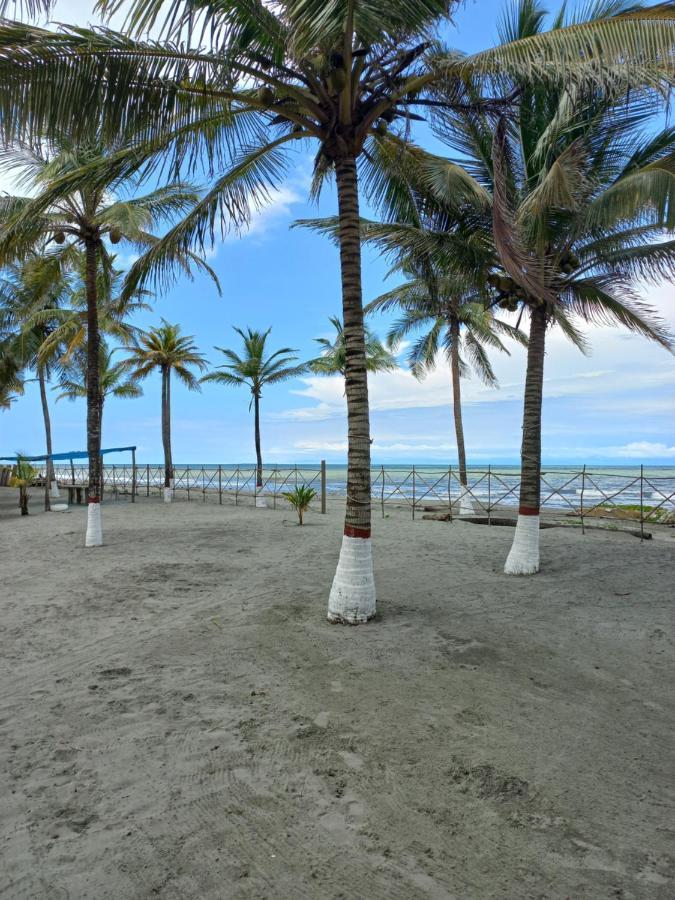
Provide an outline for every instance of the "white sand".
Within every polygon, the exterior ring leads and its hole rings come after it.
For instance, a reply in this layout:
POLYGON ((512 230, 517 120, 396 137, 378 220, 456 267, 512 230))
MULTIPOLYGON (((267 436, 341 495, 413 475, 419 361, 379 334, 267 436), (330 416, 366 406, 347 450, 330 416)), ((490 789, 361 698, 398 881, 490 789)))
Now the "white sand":
POLYGON ((14 491, 0 489, 2 592, 0 694, 1 838, 0 896, 10 898, 218 900, 239 898, 531 900, 670 900, 675 894, 673 632, 675 532, 666 530, 646 544, 626 535, 553 529, 542 532, 542 574, 524 580, 501 574, 513 529, 416 520, 401 510, 375 522, 375 560, 380 616, 369 625, 347 628, 325 623, 327 599, 340 545, 340 509, 295 528, 290 511, 146 500, 103 504, 104 548, 84 550, 85 507, 48 515, 18 516, 14 491))

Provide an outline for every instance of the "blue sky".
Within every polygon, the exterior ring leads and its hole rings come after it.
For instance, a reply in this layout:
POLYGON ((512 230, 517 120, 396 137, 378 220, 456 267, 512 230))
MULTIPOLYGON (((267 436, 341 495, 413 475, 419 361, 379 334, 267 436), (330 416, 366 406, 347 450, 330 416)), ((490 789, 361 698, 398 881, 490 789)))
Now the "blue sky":
MULTIPOLYGON (((335 213, 334 197, 327 191, 319 209, 306 203, 312 159, 298 154, 296 167, 268 208, 255 217, 247 234, 219 242, 208 258, 224 286, 222 298, 207 279, 183 280, 167 295, 156 299, 153 312, 138 317, 134 323, 146 328, 163 318, 180 323, 214 365, 220 361, 213 345, 237 347, 232 325, 271 328, 270 347, 296 347, 301 360, 317 354, 313 338, 331 335, 327 317, 340 311, 338 254, 331 243, 304 230, 289 227, 297 218, 335 213)), ((619 329, 588 329, 592 352, 587 358, 553 331, 547 352, 542 454, 547 463, 675 464, 675 359, 663 350, 619 329)), ((370 378, 374 462, 457 460, 452 423, 449 374, 443 362, 423 383, 416 383, 401 363, 400 370, 370 378)), ((342 385, 338 379, 309 377, 270 388, 262 399, 263 451, 268 462, 342 461, 346 455, 346 420, 342 385)), ((253 458, 252 422, 247 391, 206 384, 200 394, 173 386, 173 441, 175 462, 247 462, 253 458)), ((493 359, 501 389, 487 389, 474 378, 463 381, 466 442, 470 463, 515 462, 518 458, 525 358, 522 350, 513 346, 511 355, 493 359)), ((104 446, 138 444, 141 462, 161 460, 159 380, 147 379, 141 400, 108 400, 104 418, 104 446)), ((0 456, 17 450, 40 453, 44 445, 39 396, 31 385, 9 412, 0 413, 0 456)), ((463 6, 456 15, 457 29, 448 33, 448 41, 468 52, 488 45, 495 38, 499 3, 483 0, 463 6)), ((52 406, 55 452, 85 447, 85 404, 62 401, 52 406)), ((393 285, 381 260, 366 250, 363 262, 364 298, 366 302, 393 285)), ((675 329, 675 289, 670 283, 644 289, 643 295, 675 329)), ((81 24, 93 20, 90 3, 60 1, 53 19, 81 24)), ((373 326, 383 334, 387 320, 373 319, 373 326)))

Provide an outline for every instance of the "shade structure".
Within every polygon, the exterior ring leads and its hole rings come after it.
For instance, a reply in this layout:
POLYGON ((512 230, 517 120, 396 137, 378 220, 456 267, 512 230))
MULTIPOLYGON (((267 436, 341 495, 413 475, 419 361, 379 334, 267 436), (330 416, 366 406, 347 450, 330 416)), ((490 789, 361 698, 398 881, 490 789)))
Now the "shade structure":
MULTIPOLYGON (((22 454, 16 454, 12 456, 4 457, 0 457, 0 462, 15 462, 21 459, 28 462, 35 462, 51 460, 71 460, 88 458, 89 455, 87 451, 69 451, 71 452, 47 454, 32 456, 26 456, 22 454)), ((128 451, 133 452, 137 449, 135 445, 126 447, 110 448, 101 449, 100 453, 102 457, 104 454, 128 451)))

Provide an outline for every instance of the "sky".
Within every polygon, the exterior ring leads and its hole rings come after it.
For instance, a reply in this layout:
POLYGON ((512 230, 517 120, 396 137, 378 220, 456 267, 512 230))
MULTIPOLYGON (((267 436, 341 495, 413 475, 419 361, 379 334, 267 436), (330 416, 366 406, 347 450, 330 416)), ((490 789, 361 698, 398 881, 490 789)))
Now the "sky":
MULTIPOLYGON (((338 250, 326 239, 291 225, 299 218, 336 213, 335 197, 328 190, 318 207, 307 202, 312 159, 300 153, 288 179, 242 236, 229 235, 208 252, 208 260, 222 283, 222 297, 207 278, 183 279, 165 296, 155 298, 152 312, 137 315, 133 323, 145 328, 159 323, 161 317, 180 324, 214 366, 223 361, 214 346, 240 348, 232 326, 271 329, 269 348, 294 347, 300 361, 318 355, 315 338, 332 336, 328 317, 341 312, 338 250)), ((542 454, 546 463, 675 465, 675 358, 661 348, 618 328, 587 328, 591 354, 584 356, 555 330, 549 333, 545 367, 542 454)), ((456 462, 449 370, 443 359, 423 382, 416 381, 406 369, 403 348, 398 370, 369 377, 373 462, 456 462)), ((263 453, 268 463, 343 462, 346 458, 346 408, 341 379, 309 376, 268 388, 261 402, 263 453)), ((172 437, 174 463, 248 463, 254 458, 253 424, 248 390, 207 383, 198 394, 174 383, 172 395, 172 437)), ((509 344, 510 355, 495 353, 491 359, 501 387, 488 389, 474 377, 462 380, 467 458, 476 465, 517 462, 520 448, 525 352, 509 344)), ((150 377, 139 400, 107 400, 103 424, 103 446, 137 445, 139 462, 161 461, 160 379, 150 377)), ((44 452, 44 436, 37 385, 31 384, 9 411, 0 412, 0 455, 44 452)), ((489 0, 469 1, 456 12, 456 27, 447 33, 448 42, 468 52, 487 46, 495 39, 500 3, 489 0)), ((85 402, 55 401, 51 395, 54 452, 86 447, 85 402)), ((366 248, 363 259, 364 303, 395 286, 384 261, 366 248)), ((675 330, 675 286, 667 283, 645 287, 641 294, 675 330)), ((52 19, 81 25, 95 21, 90 2, 59 0, 52 19)), ((372 318, 373 330, 384 336, 389 319, 372 318)), ((1 190, 12 190, 6 178, 0 181, 1 190)))

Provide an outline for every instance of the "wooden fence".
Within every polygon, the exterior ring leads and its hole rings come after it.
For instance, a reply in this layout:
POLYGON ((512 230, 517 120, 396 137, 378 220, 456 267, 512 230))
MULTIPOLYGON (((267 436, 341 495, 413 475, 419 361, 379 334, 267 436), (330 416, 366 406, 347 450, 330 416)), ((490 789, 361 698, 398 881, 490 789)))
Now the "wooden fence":
MULTIPOLYGON (((645 525, 675 518, 675 474, 658 476, 643 466, 618 472, 598 471, 584 466, 578 469, 551 468, 541 472, 541 504, 543 512, 578 520, 583 530, 591 519, 604 518, 637 523, 643 533, 645 525)), ((474 516, 492 518, 516 515, 521 476, 515 468, 503 467, 469 468, 466 486, 461 484, 457 467, 413 466, 383 466, 371 469, 371 489, 374 502, 384 517, 387 506, 396 505, 409 509, 412 518, 430 508, 447 511, 451 517, 466 512, 470 502, 474 516)), ((314 466, 264 466, 262 487, 257 487, 255 465, 175 466, 174 498, 178 500, 254 505, 258 495, 263 494, 274 508, 283 501, 282 494, 300 485, 314 487, 322 513, 326 511, 327 499, 346 496, 346 468, 328 466, 322 461, 314 466)), ((131 465, 105 465, 103 472, 103 494, 113 499, 161 497, 164 485, 164 469, 161 464, 131 465)), ((61 486, 87 484, 87 466, 56 466, 56 477, 61 486)))

